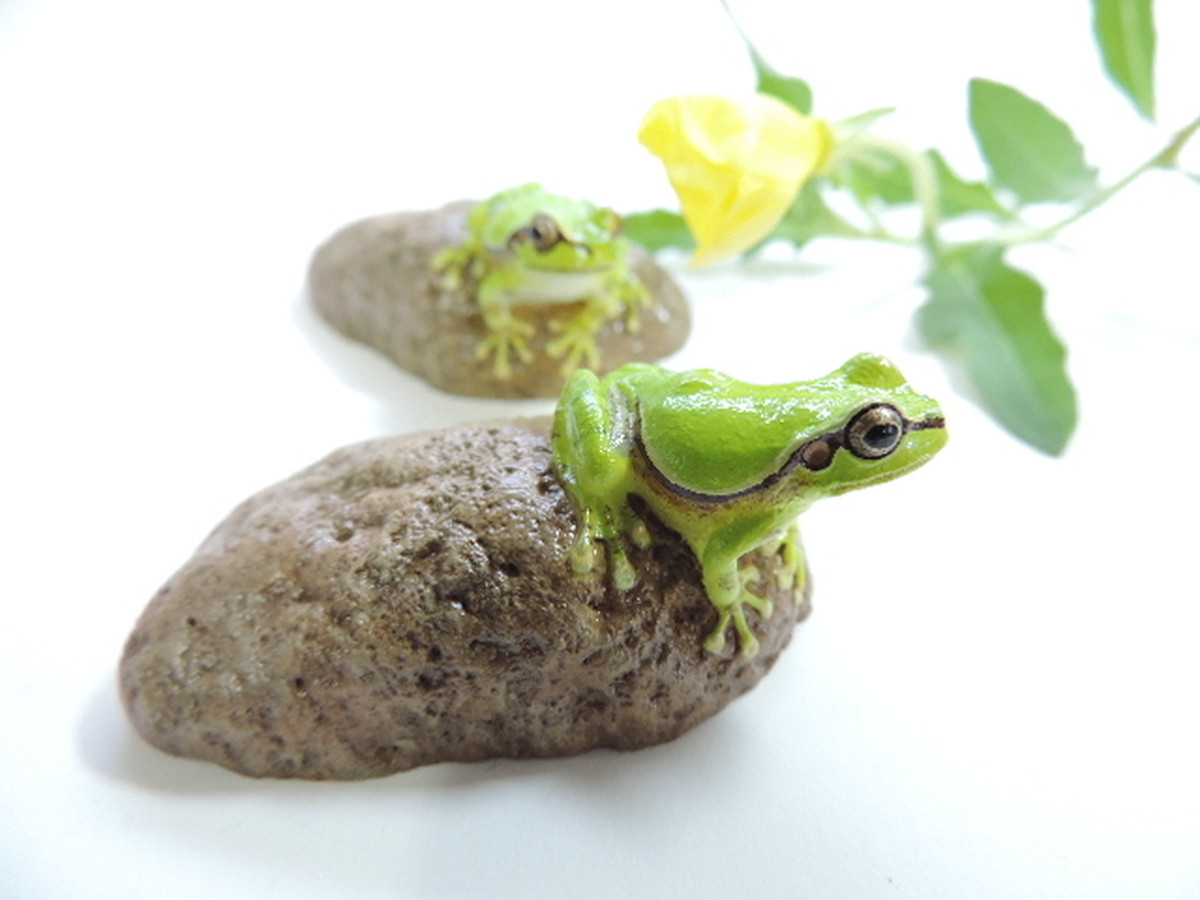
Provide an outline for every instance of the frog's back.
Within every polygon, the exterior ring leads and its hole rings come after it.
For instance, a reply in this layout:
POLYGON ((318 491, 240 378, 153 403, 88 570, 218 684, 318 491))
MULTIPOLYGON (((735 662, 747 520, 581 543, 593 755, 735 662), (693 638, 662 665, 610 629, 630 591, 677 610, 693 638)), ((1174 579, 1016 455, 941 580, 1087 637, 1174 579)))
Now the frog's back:
POLYGON ((641 393, 639 430, 648 459, 672 484, 698 493, 719 496, 747 490, 781 469, 798 447, 830 415, 807 384, 763 386, 741 382, 713 370, 694 370, 658 384, 654 390, 641 393))

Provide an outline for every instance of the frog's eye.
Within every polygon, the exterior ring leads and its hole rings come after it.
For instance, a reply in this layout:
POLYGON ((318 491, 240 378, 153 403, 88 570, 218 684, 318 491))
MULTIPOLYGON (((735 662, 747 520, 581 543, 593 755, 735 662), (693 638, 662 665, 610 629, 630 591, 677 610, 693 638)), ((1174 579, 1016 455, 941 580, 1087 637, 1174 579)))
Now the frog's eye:
POLYGON ((557 223, 551 218, 543 214, 538 214, 529 225, 515 232, 509 242, 510 246, 517 243, 531 243, 540 252, 548 251, 564 239, 557 223))
POLYGON ((900 444, 905 432, 906 423, 904 417, 894 406, 879 404, 864 409, 854 416, 845 428, 845 446, 857 457, 870 460, 883 458, 895 451, 900 444))

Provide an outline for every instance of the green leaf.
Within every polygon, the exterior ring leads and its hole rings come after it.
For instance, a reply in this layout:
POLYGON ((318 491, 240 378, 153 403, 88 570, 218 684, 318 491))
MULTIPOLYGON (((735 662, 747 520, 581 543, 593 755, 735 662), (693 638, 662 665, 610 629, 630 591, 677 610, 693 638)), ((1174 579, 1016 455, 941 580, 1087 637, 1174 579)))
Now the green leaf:
POLYGON ((912 203, 915 199, 911 174, 906 164, 896 156, 868 145, 867 151, 846 156, 839 161, 834 176, 837 183, 849 190, 860 204, 865 206, 873 200, 889 205, 912 203))
POLYGON ((972 79, 969 92, 970 122, 976 141, 997 185, 1012 190, 1022 202, 1073 201, 1094 194, 1098 188, 1096 170, 1086 164, 1082 148, 1068 125, 1043 106, 1012 87, 982 79, 972 79))
POLYGON ((784 75, 772 68, 753 44, 747 39, 746 44, 751 56, 757 78, 757 92, 775 97, 805 115, 811 115, 813 104, 813 97, 811 88, 808 83, 801 79, 784 75))
MULTIPOLYGON (((868 146, 868 152, 848 156, 839 163, 835 175, 836 182, 850 190, 862 206, 874 200, 889 205, 910 204, 916 200, 911 171, 905 161, 881 148, 868 146)), ((967 181, 956 174, 938 151, 929 149, 926 154, 936 178, 939 214, 944 219, 971 214, 985 214, 1007 220, 1015 219, 1015 214, 1001 203, 987 184, 967 181)))
POLYGON ((963 246, 939 259, 925 281, 930 295, 918 314, 918 326, 929 345, 961 361, 985 408, 1001 424, 1020 439, 1049 454, 1060 455, 1077 423, 1076 395, 1065 368, 1066 350, 1047 322, 1044 311, 1044 290, 1031 276, 1005 264, 1002 246, 983 243, 963 246))
POLYGON ((813 102, 812 92, 809 84, 801 79, 784 75, 773 68, 749 38, 732 12, 726 0, 722 0, 722 5, 745 44, 750 56, 756 75, 758 92, 777 98, 806 116, 811 114, 813 102))
POLYGON ((809 181, 801 190, 792 206, 776 228, 772 230, 763 244, 776 240, 785 240, 799 247, 818 237, 838 237, 851 238, 866 237, 867 233, 840 216, 829 207, 821 193, 818 181, 809 181))
POLYGON ((1199 116, 1174 135, 1169 143, 1154 160, 1154 165, 1161 168, 1183 171, 1179 164, 1179 158, 1189 142, 1200 129, 1200 116, 1199 116))
POLYGON ((1094 32, 1107 73, 1112 80, 1126 95, 1145 118, 1152 121, 1155 115, 1154 67, 1156 46, 1156 33, 1152 0, 1092 0, 1094 32))
POLYGON ((981 213, 992 215, 1005 219, 1015 219, 1015 214, 1001 203, 988 185, 980 182, 968 182, 956 174, 938 151, 931 149, 928 153, 937 176, 940 212, 943 218, 951 218, 962 215, 981 213))
POLYGON ((660 209, 623 215, 624 233, 630 238, 653 252, 667 248, 694 249, 696 243, 682 216, 678 213, 660 209))
POLYGON ((883 118, 895 112, 896 107, 879 107, 832 123, 836 141, 840 143, 854 136, 867 131, 877 122, 883 118))

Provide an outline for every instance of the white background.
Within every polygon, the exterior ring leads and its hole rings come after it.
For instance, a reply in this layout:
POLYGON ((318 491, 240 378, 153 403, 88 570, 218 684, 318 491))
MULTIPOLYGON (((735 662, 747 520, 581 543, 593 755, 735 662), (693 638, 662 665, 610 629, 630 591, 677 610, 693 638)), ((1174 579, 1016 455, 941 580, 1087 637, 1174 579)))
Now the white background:
MULTIPOLYGON (((1081 395, 1082 423, 1066 456, 1053 461, 1013 441, 979 413, 910 332, 921 262, 909 251, 818 243, 797 262, 677 272, 695 305, 695 332, 672 366, 713 366, 757 382, 816 377, 864 348, 890 354, 918 387, 945 401, 952 444, 919 474, 812 509, 804 528, 816 579, 815 612, 771 675, 755 691, 677 742, 631 755, 601 752, 565 761, 438 766, 359 784, 258 782, 150 750, 131 733, 114 694, 113 666, 143 604, 235 502, 349 441, 501 415, 549 410, 549 402, 493 403, 441 395, 323 325, 304 302, 304 271, 314 246, 353 218, 485 194, 529 178, 630 211, 674 202, 659 166, 634 140, 644 110, 673 93, 749 91, 753 81, 739 41, 715 0, 463 3, 0 0, 0 346, 4 399, 0 688, 0 896, 18 898, 719 898, 1200 898, 1200 771, 1197 549, 1200 185, 1156 173, 1049 247, 1013 256, 1042 280, 1081 395)), ((965 81, 975 74, 1019 85, 1066 117, 1110 180, 1144 159, 1200 109, 1199 14, 1191 0, 1159 2, 1161 129, 1144 124, 1101 75, 1084 3, 781 3, 742 0, 734 8, 778 68, 809 78, 826 117, 896 105, 880 132, 944 152, 968 176, 982 173, 965 124, 965 81)))

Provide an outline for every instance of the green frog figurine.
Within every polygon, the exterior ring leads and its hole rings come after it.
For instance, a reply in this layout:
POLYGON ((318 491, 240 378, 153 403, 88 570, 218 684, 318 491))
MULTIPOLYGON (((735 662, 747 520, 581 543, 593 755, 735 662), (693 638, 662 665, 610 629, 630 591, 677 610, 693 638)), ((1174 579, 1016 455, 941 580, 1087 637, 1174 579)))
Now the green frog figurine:
POLYGON ((722 653, 732 623, 742 655, 753 656, 759 646, 747 620, 746 606, 765 619, 772 614, 771 603, 747 588, 759 575, 742 562, 747 553, 764 546, 783 552, 785 586, 801 591, 806 570, 795 519, 816 500, 892 479, 927 462, 947 441, 943 415, 935 400, 915 392, 888 359, 862 353, 825 377, 810 381, 767 386, 746 383, 709 369, 673 372, 649 364, 629 363, 601 379, 586 369, 577 370, 566 384, 555 415, 552 449, 557 469, 582 518, 579 536, 571 554, 574 571, 584 577, 600 568, 600 543, 607 547, 611 577, 617 590, 629 590, 637 580, 623 543, 625 536, 643 548, 652 538, 627 498, 636 494, 662 522, 683 537, 700 563, 704 587, 719 616, 704 645, 712 654, 722 653))
POLYGON ((469 216, 465 241, 438 254, 433 263, 446 289, 461 289, 468 275, 478 286, 477 300, 488 335, 475 349, 478 359, 493 355, 496 377, 511 378, 513 358, 528 363, 532 357, 527 342, 536 328, 514 315, 517 307, 583 303, 580 310, 547 346, 547 353, 563 360, 564 374, 583 364, 595 366, 600 362, 595 334, 607 322, 625 314, 627 328, 637 331, 641 308, 649 302, 648 292, 629 265, 629 240, 623 236, 621 217, 611 209, 549 193, 538 184, 530 183, 501 192, 475 206, 469 216))

